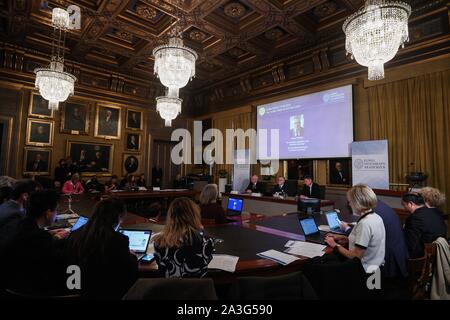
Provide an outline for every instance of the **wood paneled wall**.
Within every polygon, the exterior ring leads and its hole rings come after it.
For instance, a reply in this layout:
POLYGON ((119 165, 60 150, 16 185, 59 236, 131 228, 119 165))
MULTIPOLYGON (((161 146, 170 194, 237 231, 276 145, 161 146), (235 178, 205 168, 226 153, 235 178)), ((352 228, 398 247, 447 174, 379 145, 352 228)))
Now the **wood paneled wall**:
MULTIPOLYGON (((350 76, 340 81, 312 87, 300 90, 293 90, 288 93, 278 94, 276 88, 267 94, 268 98, 263 98, 253 101, 252 103, 238 104, 233 108, 225 111, 219 110, 213 104, 207 109, 215 111, 209 114, 199 116, 198 119, 213 118, 216 123, 220 123, 222 117, 224 120, 230 114, 236 115, 249 112, 250 108, 255 115, 256 106, 259 105, 319 91, 341 86, 347 84, 353 84, 353 92, 354 140, 359 141, 370 140, 371 132, 369 117, 370 117, 368 98, 368 88, 382 83, 398 81, 423 74, 441 71, 450 69, 450 62, 449 55, 440 56, 440 57, 413 63, 386 70, 386 76, 385 80, 372 82, 367 80, 367 73, 356 76, 350 76)), ((320 184, 327 184, 327 160, 314 160, 315 179, 320 184)), ((391 183, 405 183, 405 181, 400 181, 395 177, 391 177, 391 183)), ((278 174, 283 175, 285 170, 284 166, 281 166, 278 174)), ((436 161, 446 161, 446 159, 436 159, 436 161)))
MULTIPOLYGON (((142 160, 138 173, 145 173, 149 181, 151 179, 152 147, 154 139, 166 141, 170 141, 172 128, 182 128, 186 128, 191 120, 180 115, 174 122, 171 128, 166 128, 163 121, 155 110, 154 102, 150 101, 148 105, 137 106, 134 102, 133 106, 118 103, 114 99, 85 97, 77 94, 68 101, 81 102, 89 104, 89 135, 74 135, 60 132, 61 116, 61 109, 54 113, 54 126, 52 156, 50 169, 52 176, 59 159, 66 157, 66 147, 68 141, 75 141, 91 143, 105 143, 114 145, 112 174, 123 175, 123 155, 133 153, 125 150, 126 145, 125 135, 132 130, 126 129, 126 111, 128 106, 136 110, 142 110, 144 114, 144 123, 142 131, 134 131, 141 134, 141 151, 135 154, 140 156, 142 160), (110 140, 102 138, 94 137, 94 131, 96 108, 98 104, 109 106, 119 106, 121 110, 121 135, 119 140, 110 140)), ((35 89, 14 82, 0 81, 0 121, 11 123, 11 136, 10 143, 3 144, 1 159, 0 173, 17 178, 22 177, 23 170, 24 150, 26 146, 27 119, 32 117, 28 115, 28 109, 32 93, 35 89)))

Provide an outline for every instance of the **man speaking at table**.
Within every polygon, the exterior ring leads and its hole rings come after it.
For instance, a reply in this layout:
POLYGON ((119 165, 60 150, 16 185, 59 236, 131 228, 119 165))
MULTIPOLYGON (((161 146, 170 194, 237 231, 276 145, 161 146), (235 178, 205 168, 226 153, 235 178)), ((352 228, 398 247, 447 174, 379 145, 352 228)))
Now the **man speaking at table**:
POLYGON ((250 182, 245 191, 247 193, 258 193, 263 194, 264 192, 264 188, 262 183, 258 182, 258 176, 256 175, 252 175, 250 179, 250 182))
POLYGON ((317 183, 313 182, 312 177, 311 175, 305 175, 304 178, 304 185, 301 193, 300 196, 301 199, 310 198, 314 198, 319 199, 321 198, 319 185, 317 183))

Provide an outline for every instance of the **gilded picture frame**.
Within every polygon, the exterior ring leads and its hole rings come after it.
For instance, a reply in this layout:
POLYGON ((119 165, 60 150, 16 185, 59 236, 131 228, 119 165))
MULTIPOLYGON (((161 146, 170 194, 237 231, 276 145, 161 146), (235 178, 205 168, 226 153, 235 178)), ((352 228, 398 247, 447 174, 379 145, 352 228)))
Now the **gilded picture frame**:
POLYGON ((94 136, 99 138, 110 139, 120 139, 122 121, 121 120, 121 107, 117 106, 105 105, 96 105, 95 125, 94 136))
POLYGON ((143 130, 144 115, 143 111, 138 110, 129 108, 126 111, 126 129, 133 130, 143 130), (137 117, 133 116, 135 115, 140 115, 137 117))
POLYGON ((61 109, 61 115, 60 132, 69 134, 78 135, 88 135, 90 127, 90 104, 86 102, 78 101, 69 101, 65 102, 61 109))
POLYGON ((51 170, 52 150, 51 148, 24 147, 23 174, 38 175, 50 175, 51 170))
POLYGON ((54 124, 54 120, 49 120, 37 119, 29 118, 27 122, 26 143, 28 145, 45 147, 44 146, 53 146, 54 124))
POLYGON ((48 101, 44 99, 41 95, 36 92, 31 92, 30 95, 28 112, 29 116, 46 119, 53 119, 54 117, 54 110, 50 110, 48 107, 48 101))

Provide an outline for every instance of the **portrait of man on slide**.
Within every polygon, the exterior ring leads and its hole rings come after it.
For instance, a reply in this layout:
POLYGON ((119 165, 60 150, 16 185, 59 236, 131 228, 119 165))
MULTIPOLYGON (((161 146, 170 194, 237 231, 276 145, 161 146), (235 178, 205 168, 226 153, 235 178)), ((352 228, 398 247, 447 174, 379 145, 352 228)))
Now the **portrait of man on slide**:
POLYGON ((290 127, 291 137, 300 137, 304 136, 304 115, 302 114, 298 115, 295 115, 290 117, 290 127))

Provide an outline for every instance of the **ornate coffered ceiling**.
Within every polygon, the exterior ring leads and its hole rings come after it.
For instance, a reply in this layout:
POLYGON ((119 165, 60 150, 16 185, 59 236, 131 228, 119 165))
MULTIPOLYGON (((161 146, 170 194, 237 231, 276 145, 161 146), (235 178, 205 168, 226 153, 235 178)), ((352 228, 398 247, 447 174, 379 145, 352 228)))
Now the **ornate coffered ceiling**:
MULTIPOLYGON (((186 44, 198 51, 197 76, 186 88, 184 92, 202 93, 204 99, 211 101, 211 94, 218 99, 226 97, 219 92, 226 87, 233 92, 245 92, 273 83, 278 84, 293 77, 325 70, 346 61, 342 28, 343 21, 363 4, 363 0, 140 0, 81 0, 77 1, 63 0, 0 0, 0 38, 3 42, 45 54, 49 53, 52 30, 51 25, 51 9, 56 6, 65 8, 72 3, 80 6, 82 11, 82 30, 70 32, 67 37, 67 60, 96 68, 102 68, 118 74, 157 83, 153 70, 152 49, 164 41, 176 23, 181 27, 186 44), (269 77, 260 71, 262 67, 268 70, 269 77), (288 57, 294 57, 298 63, 293 62, 288 57), (214 88, 219 83, 223 88, 214 88)), ((437 35, 448 34, 448 0, 410 0, 414 10, 410 27, 412 46, 422 41, 428 41, 437 35)))

